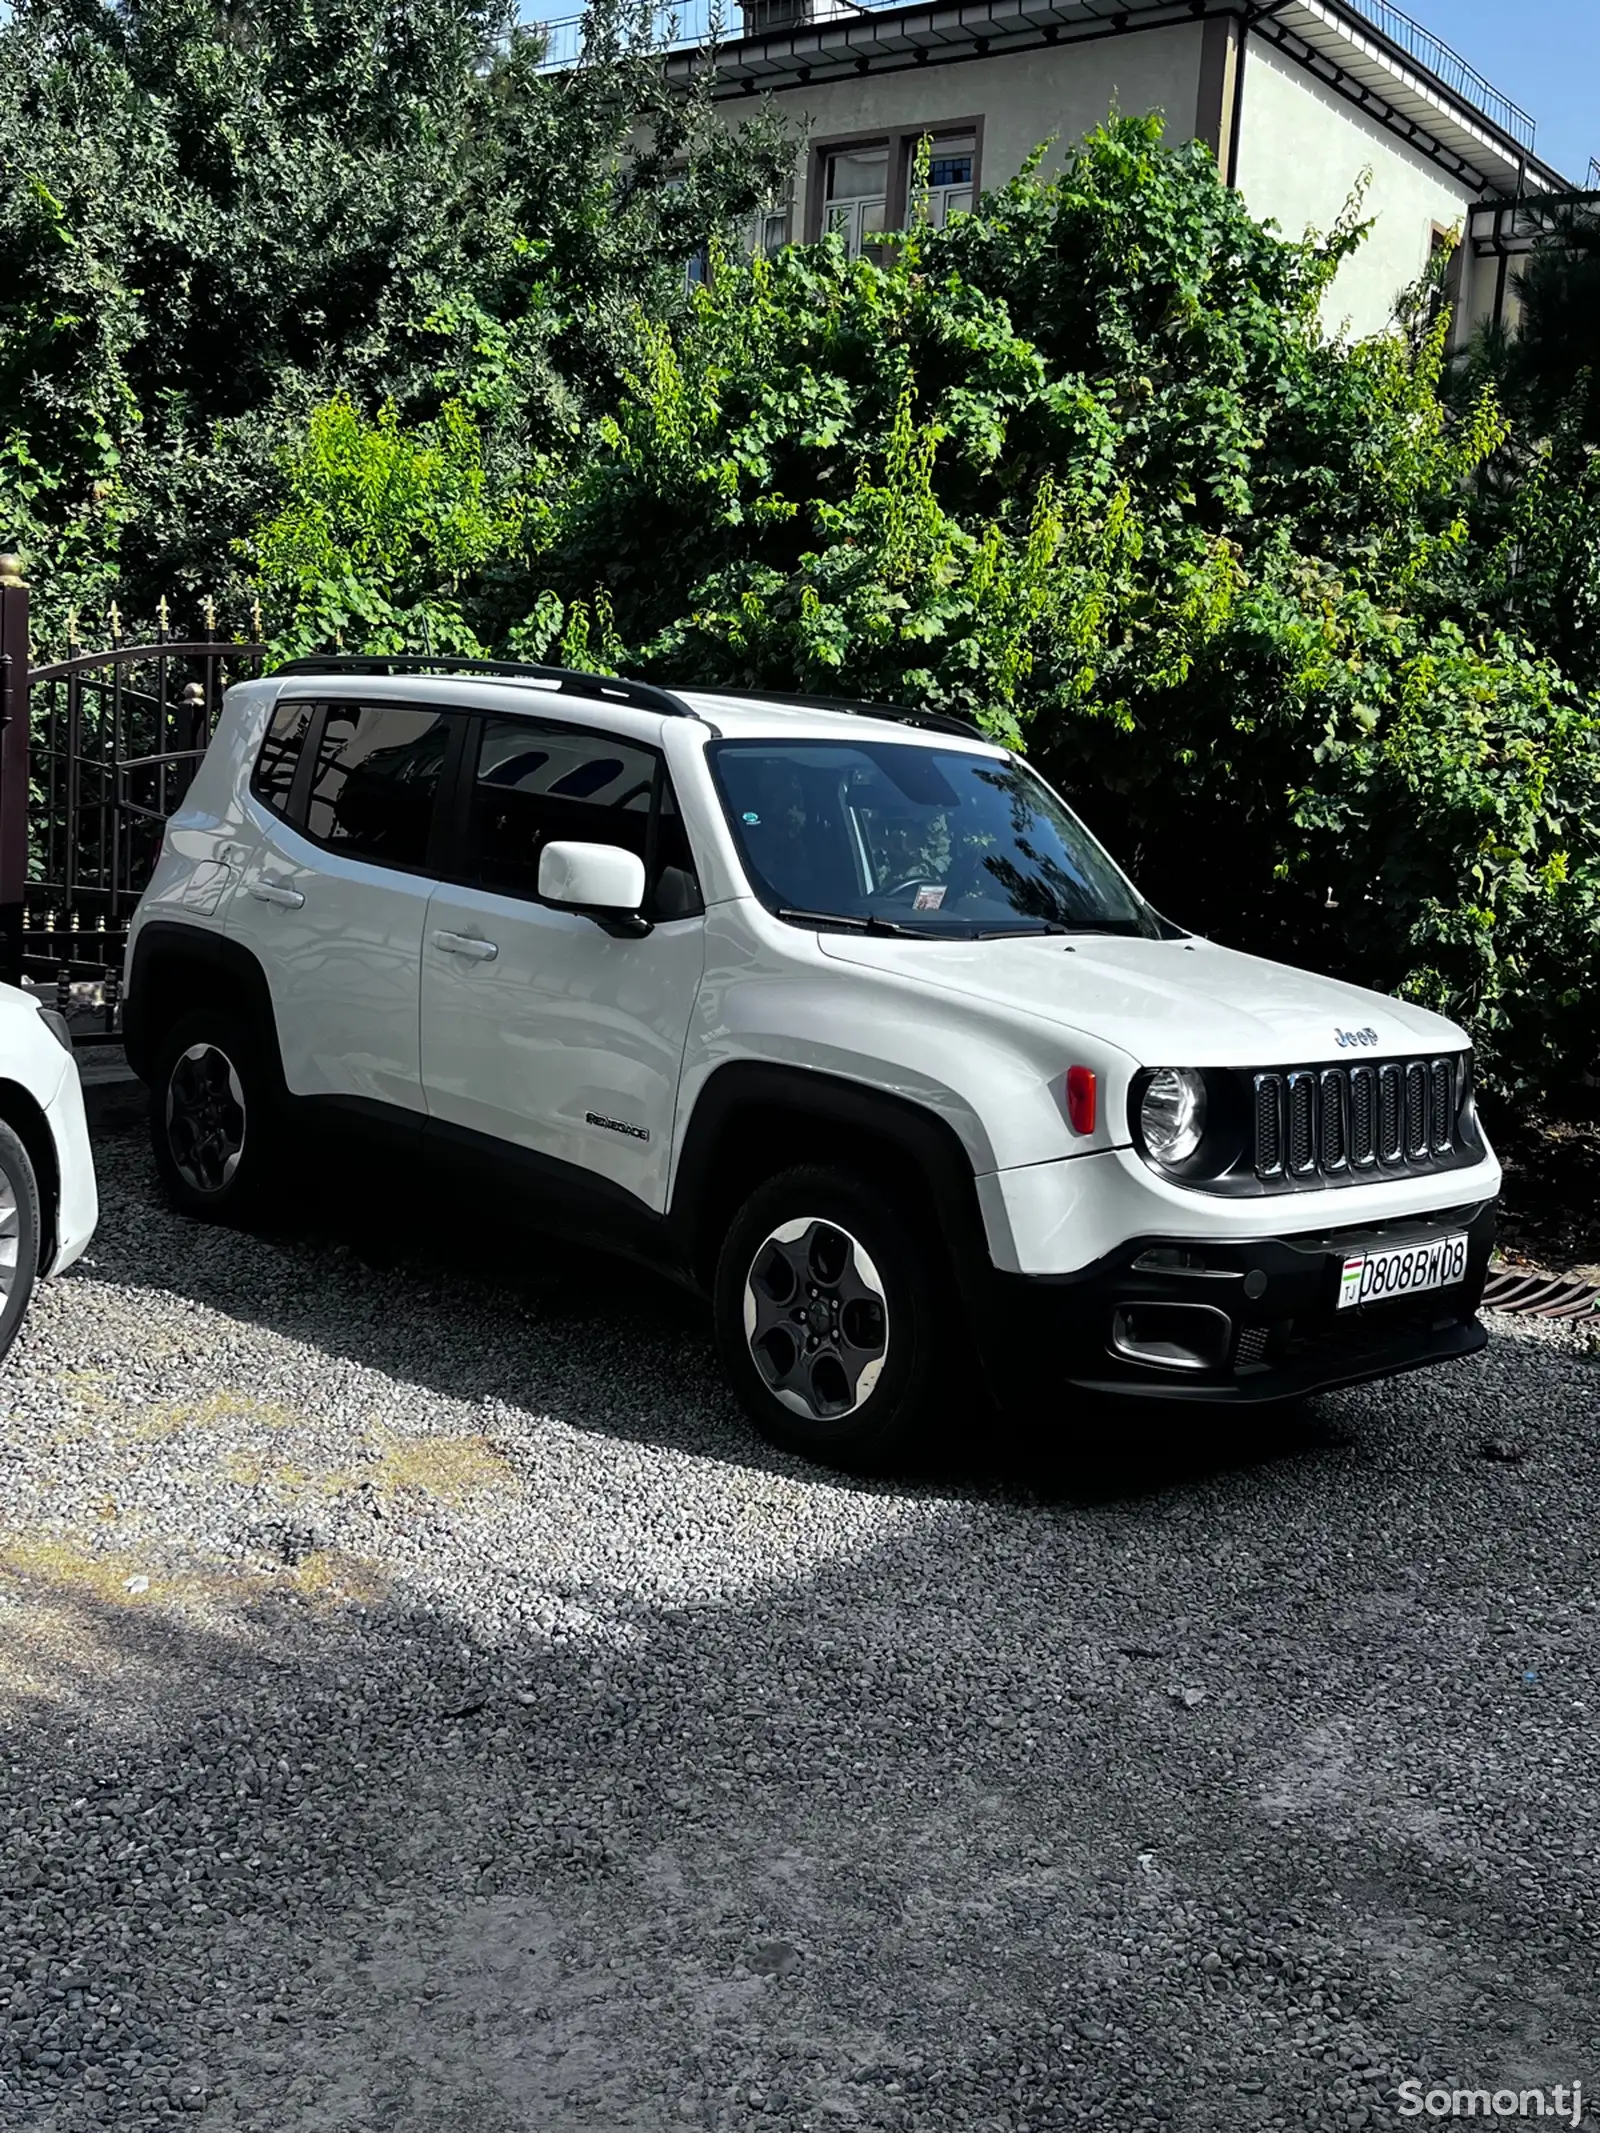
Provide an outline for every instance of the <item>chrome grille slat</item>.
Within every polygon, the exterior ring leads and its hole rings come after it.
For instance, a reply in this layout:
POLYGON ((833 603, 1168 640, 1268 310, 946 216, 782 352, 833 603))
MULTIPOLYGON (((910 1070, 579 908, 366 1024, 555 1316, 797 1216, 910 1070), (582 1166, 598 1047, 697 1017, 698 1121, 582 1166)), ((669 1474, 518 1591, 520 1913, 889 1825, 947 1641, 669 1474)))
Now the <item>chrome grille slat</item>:
POLYGON ((1453 1153, 1454 1137, 1453 1132, 1455 1083, 1450 1061, 1446 1059, 1434 1059, 1430 1067, 1432 1098, 1431 1151, 1441 1158, 1453 1153))
POLYGON ((1378 1070, 1378 1154, 1381 1162, 1392 1165, 1399 1163, 1403 1155, 1404 1137, 1402 1070, 1397 1063, 1388 1063, 1378 1070))
POLYGON ((1431 1077, 1427 1063, 1413 1060, 1404 1068, 1405 1115, 1405 1151, 1408 1161, 1420 1161, 1426 1158, 1430 1150, 1430 1117, 1431 1077))
POLYGON ((1256 1168, 1259 1177, 1271 1178, 1283 1174, 1282 1081, 1280 1076, 1268 1073, 1255 1078, 1256 1168))
POLYGON ((1306 1071, 1289 1074, 1287 1086, 1288 1104, 1286 1163, 1291 1176, 1306 1176, 1315 1170, 1318 1152, 1316 1120, 1315 1077, 1306 1071))
POLYGON ((1419 1058, 1322 1067, 1266 1070, 1253 1075, 1256 1176, 1266 1182, 1289 1183, 1427 1169, 1456 1159, 1455 1117, 1464 1086, 1460 1061, 1447 1058, 1419 1058))
POLYGON ((1344 1171, 1348 1164, 1349 1132, 1348 1118, 1349 1082, 1346 1072, 1336 1068, 1325 1070, 1320 1077, 1319 1092, 1320 1133, 1319 1150, 1319 1167, 1325 1175, 1344 1171))
POLYGON ((1370 1167, 1376 1161, 1376 1072, 1371 1066, 1362 1066, 1348 1070, 1351 1111, 1351 1159, 1355 1166, 1362 1169, 1370 1167))

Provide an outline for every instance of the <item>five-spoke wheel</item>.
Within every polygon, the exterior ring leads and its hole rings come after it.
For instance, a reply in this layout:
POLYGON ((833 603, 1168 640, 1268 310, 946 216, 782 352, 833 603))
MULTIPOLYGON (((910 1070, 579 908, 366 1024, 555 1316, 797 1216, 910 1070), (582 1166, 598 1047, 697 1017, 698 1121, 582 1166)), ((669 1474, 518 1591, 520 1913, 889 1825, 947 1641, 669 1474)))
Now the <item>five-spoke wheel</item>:
POLYGON ((211 1220, 241 1220, 269 1191, 273 1181, 276 1108, 259 1045, 243 1022, 222 1010, 200 1009, 185 1016, 168 1032, 159 1050, 151 1080, 151 1128, 155 1158, 170 1197, 186 1212, 211 1220))
POLYGON ((803 1217, 781 1224, 765 1238, 752 1260, 744 1291, 744 1324, 751 1355, 765 1383, 784 1406, 816 1421, 850 1415, 870 1397, 888 1357, 889 1313, 881 1275, 858 1239, 841 1227, 817 1217, 803 1217))
POLYGON ((237 1172, 246 1145, 247 1119, 244 1095, 236 1066, 216 1044, 202 1041, 187 1047, 172 1067, 165 1091, 166 1131, 174 1163, 182 1179, 197 1193, 216 1194, 224 1190, 237 1172))
POLYGON ((734 1218, 720 1255, 714 1299, 719 1347, 726 1372, 759 1430, 775 1444, 844 1466, 880 1466, 932 1432, 949 1389, 953 1325, 948 1269, 940 1244, 877 1182, 808 1164, 757 1185, 734 1218))

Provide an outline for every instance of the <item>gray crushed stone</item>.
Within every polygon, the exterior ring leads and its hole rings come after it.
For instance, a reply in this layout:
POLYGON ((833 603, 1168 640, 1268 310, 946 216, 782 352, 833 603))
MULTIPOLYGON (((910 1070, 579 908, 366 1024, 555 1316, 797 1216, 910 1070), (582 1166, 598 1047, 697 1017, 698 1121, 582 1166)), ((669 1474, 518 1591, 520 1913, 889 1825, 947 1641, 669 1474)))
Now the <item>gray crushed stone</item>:
POLYGON ((105 1224, 85 1266, 46 1289, 0 1383, 0 2121, 7 2133, 190 2126, 247 2133, 640 2133, 867 2128, 923 2133, 1389 2126, 1399 2085, 1600 2085, 1593 1954, 1600 1705, 1600 1384, 1591 1337, 1558 1325, 1503 1321, 1486 1356, 1257 1425, 1050 1414, 1033 1442, 980 1444, 940 1469, 882 1483, 845 1482, 765 1451, 721 1390, 696 1308, 605 1262, 483 1240, 401 1188, 364 1224, 355 1191, 256 1237, 187 1225, 164 1208, 137 1133, 101 1140, 105 1224))

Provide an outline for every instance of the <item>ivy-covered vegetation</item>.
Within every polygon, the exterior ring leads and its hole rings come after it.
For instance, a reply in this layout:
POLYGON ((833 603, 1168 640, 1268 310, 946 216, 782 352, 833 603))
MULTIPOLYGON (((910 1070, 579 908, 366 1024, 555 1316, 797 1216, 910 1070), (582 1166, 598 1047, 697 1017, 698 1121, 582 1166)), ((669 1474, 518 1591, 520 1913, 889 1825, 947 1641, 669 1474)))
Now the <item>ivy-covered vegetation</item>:
POLYGON ((1040 763, 1170 915, 1224 939, 1424 998, 1472 1026, 1486 1071, 1507 1088, 1569 1084, 1600 1055, 1600 490, 1586 381, 1494 351, 1454 367, 1426 289, 1389 334, 1354 344, 1323 331, 1322 297, 1361 233, 1358 208, 1326 237, 1291 240, 1253 223, 1202 147, 1164 148, 1159 120, 1115 120, 1044 179, 1035 167, 943 231, 920 227, 853 263, 833 239, 749 263, 733 235, 788 154, 763 120, 735 139, 695 104, 666 105, 652 64, 611 21, 613 64, 552 83, 522 42, 486 63, 492 22, 456 0, 338 0, 331 14, 260 0, 231 41, 197 0, 120 12, 22 0, 5 41, 47 18, 55 41, 27 59, 40 126, 27 154, 14 117, 7 157, 27 173, 0 241, 20 265, 0 320, 9 529, 55 592, 116 583, 129 606, 175 587, 254 586, 283 652, 322 646, 505 652, 674 680, 810 688, 961 707, 1040 763), (75 101, 92 96, 119 145, 74 162, 75 101), (679 261, 709 242, 711 278, 686 297, 679 261), (641 117, 665 145, 641 165, 624 151, 641 117))
POLYGON ((11 0, 0 27, 0 534, 29 553, 47 626, 116 592, 130 616, 208 592, 236 611, 248 594, 238 543, 281 493, 281 457, 304 441, 313 411, 338 393, 426 424, 453 395, 513 461, 566 444, 614 393, 639 304, 655 315, 682 298, 682 259, 767 197, 790 152, 763 120, 733 136, 699 99, 668 96, 634 0, 602 0, 591 21, 592 64, 560 78, 541 73, 538 34, 515 30, 515 0, 11 0))

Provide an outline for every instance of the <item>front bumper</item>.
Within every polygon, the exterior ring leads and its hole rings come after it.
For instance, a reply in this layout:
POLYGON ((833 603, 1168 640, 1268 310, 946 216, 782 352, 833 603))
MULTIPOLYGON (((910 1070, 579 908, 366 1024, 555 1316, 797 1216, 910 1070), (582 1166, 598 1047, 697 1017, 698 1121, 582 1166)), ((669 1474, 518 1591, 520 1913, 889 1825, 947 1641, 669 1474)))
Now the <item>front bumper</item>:
POLYGON ((1012 1380, 1143 1398, 1243 1406, 1276 1402, 1397 1374, 1475 1353, 1488 1339, 1476 1316, 1494 1236, 1495 1204, 1487 1201, 1419 1215, 1289 1237, 1217 1241, 1147 1237, 1131 1240, 1078 1274, 1052 1277, 999 1276, 1002 1372, 1012 1380), (1341 1268, 1352 1254, 1427 1242, 1460 1233, 1468 1239, 1465 1275, 1452 1286, 1342 1311, 1336 1308, 1341 1268))
POLYGON ((74 1063, 69 1060, 60 1087, 44 1114, 54 1143, 58 1182, 54 1246, 47 1271, 59 1275, 79 1258, 95 1234, 99 1213, 96 1176, 80 1078, 74 1063))

